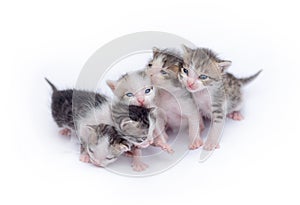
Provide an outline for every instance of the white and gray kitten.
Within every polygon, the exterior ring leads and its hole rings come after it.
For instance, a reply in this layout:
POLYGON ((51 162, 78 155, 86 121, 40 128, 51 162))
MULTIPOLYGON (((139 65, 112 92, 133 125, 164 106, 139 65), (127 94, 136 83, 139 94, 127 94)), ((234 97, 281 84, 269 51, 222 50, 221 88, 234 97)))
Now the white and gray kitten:
MULTIPOLYGON (((115 160, 117 156, 136 147, 147 147, 153 140, 152 134, 155 121, 152 114, 155 110, 133 105, 129 106, 117 101, 112 102, 108 101, 99 106, 91 108, 87 113, 76 120, 77 135, 78 135, 82 144, 82 150, 81 157, 82 161, 86 161, 91 160, 96 165, 104 167, 115 160), (92 140, 91 135, 96 132, 91 132, 90 125, 100 125, 98 124, 110 125, 116 130, 118 135, 103 135, 107 138, 99 137, 99 131, 98 133, 96 142, 92 140), (120 143, 115 143, 115 136, 124 140, 120 141, 116 140, 120 143), (114 146, 121 143, 122 144, 119 149, 114 149, 114 146), (93 153, 89 152, 89 147, 93 147, 93 153), (109 155, 115 155, 113 160, 109 155), (122 145, 132 145, 132 147, 122 145), (127 144, 123 143, 127 141, 127 144), (95 157, 91 157, 92 154, 95 157)), ((140 167, 135 165, 136 163, 134 158, 132 166, 137 171, 141 171, 140 167)))
POLYGON ((200 137, 200 130, 199 128, 203 123, 198 112, 194 112, 197 108, 192 96, 187 90, 183 88, 177 77, 178 73, 182 67, 183 61, 178 52, 167 49, 161 50, 157 48, 153 48, 153 58, 149 62, 146 71, 147 75, 151 78, 152 83, 159 88, 158 91, 157 104, 160 108, 164 110, 167 116, 167 123, 169 127, 174 128, 178 128, 183 125, 188 127, 189 133, 190 142, 189 149, 196 149, 200 147, 203 143, 200 137))
MULTIPOLYGON (((115 98, 121 102, 130 105, 135 105, 147 107, 147 108, 156 107, 156 97, 157 89, 152 85, 150 78, 146 74, 144 70, 140 70, 136 71, 130 72, 122 76, 116 81, 111 80, 107 80, 107 84, 110 88, 114 94, 115 98)), ((153 131, 153 145, 160 146, 164 150, 171 153, 173 151, 170 146, 166 143, 165 123, 165 116, 158 107, 154 112, 155 122, 155 127, 153 131)), ((134 156, 136 159, 136 166, 140 166, 142 170, 148 166, 137 159, 141 153, 141 149, 136 149, 134 152, 134 156)))
POLYGON ((183 45, 184 55, 183 54, 184 63, 179 75, 179 79, 189 92, 191 92, 202 114, 212 119, 212 129, 204 146, 204 149, 209 150, 215 149, 219 146, 218 143, 219 138, 226 115, 235 120, 239 120, 243 119, 240 110, 242 106, 242 94, 241 90, 242 86, 248 83, 257 77, 261 71, 258 72, 252 76, 246 78, 238 79, 231 74, 226 72, 226 69, 231 65, 231 61, 219 59, 215 53, 209 49, 201 48, 192 49, 183 45))

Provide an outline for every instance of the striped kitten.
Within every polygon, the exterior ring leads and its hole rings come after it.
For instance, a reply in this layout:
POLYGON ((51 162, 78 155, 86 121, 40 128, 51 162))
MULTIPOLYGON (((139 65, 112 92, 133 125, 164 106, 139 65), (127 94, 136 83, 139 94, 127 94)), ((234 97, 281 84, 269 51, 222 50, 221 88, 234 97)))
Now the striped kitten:
MULTIPOLYGON (((77 133, 80 138, 83 145, 82 153, 81 155, 83 159, 89 160, 89 156, 93 154, 97 160, 93 159, 92 162, 97 165, 102 166, 106 166, 107 164, 112 162, 111 157, 106 156, 112 154, 117 157, 119 155, 129 150, 130 146, 125 147, 128 145, 134 145, 130 148, 135 149, 135 147, 146 147, 151 143, 153 139, 152 135, 153 129, 151 124, 154 120, 151 113, 154 110, 133 105, 129 106, 117 101, 109 102, 109 101, 97 107, 92 107, 88 113, 82 117, 79 118, 76 123, 77 133), (96 141, 91 141, 90 137, 92 133, 89 125, 98 125, 100 124, 104 124, 112 126, 118 131, 118 138, 122 138, 122 141, 116 141, 125 144, 125 146, 121 146, 121 149, 117 149, 118 152, 114 154, 114 140, 114 135, 107 137, 113 138, 113 140, 105 139, 98 136, 96 141), (89 152, 89 148, 91 147, 90 142, 94 147, 93 152, 89 152), (135 113, 130 114, 133 110, 135 113), (137 115, 137 110, 140 113, 137 115), (127 144, 124 143, 126 140, 127 144)), ((132 164, 134 170, 139 171, 143 170, 140 165, 138 160, 134 157, 132 164)))
POLYGON ((112 106, 108 98, 102 95, 93 92, 70 89, 66 90, 58 90, 47 78, 46 80, 53 89, 51 106, 53 118, 59 127, 64 127, 63 132, 64 134, 68 133, 69 134, 77 128, 77 133, 81 143, 81 161, 87 162, 91 162, 96 165, 104 167, 116 160, 118 156, 132 148, 132 145, 142 146, 149 144, 148 133, 152 133, 150 126, 153 122, 151 110, 143 107, 131 105, 131 106, 125 105, 115 101, 112 106), (101 113, 97 116, 93 115, 97 113, 101 113))
POLYGON ((188 127, 189 131, 190 144, 189 147, 191 149, 196 149, 200 147, 203 143, 200 137, 199 125, 205 128, 201 119, 198 112, 194 112, 197 108, 192 96, 187 90, 183 88, 177 77, 178 73, 182 67, 183 61, 179 54, 177 52, 167 49, 161 50, 157 48, 153 48, 153 58, 149 62, 146 71, 147 75, 151 78, 152 83, 158 88, 158 106, 164 110, 167 116, 167 124, 172 128, 178 128, 181 126, 181 122, 183 122, 183 125, 188 127))
MULTIPOLYGON (((113 92, 116 98, 122 102, 129 105, 136 105, 143 106, 148 108, 153 107, 157 107, 156 102, 157 104, 157 91, 156 87, 152 84, 151 80, 146 74, 145 70, 139 70, 128 73, 124 75, 116 81, 107 80, 107 83, 113 92)), ((154 132, 154 144, 160 147, 168 152, 173 152, 173 151, 166 142, 167 135, 165 132, 165 115, 160 109, 156 109, 156 122, 156 126, 154 132)))
MULTIPOLYGON (((144 70, 137 70, 139 71, 134 71, 126 74, 120 77, 117 81, 107 80, 107 84, 110 88, 114 94, 115 98, 121 102, 128 105, 135 105, 147 107, 147 108, 156 107, 156 94, 157 90, 152 84, 150 78, 146 74, 144 70)), ((159 108, 153 111, 153 117, 155 117, 155 128, 153 132, 153 145, 160 146, 164 150, 168 152, 173 152, 172 148, 166 143, 165 122, 164 115, 159 108)), ((141 155, 141 150, 137 149, 134 152, 134 157, 139 157, 135 155, 141 155)), ((147 166, 141 162, 136 162, 137 166, 141 165, 140 166, 145 169, 147 166)))
POLYGON ((192 49, 183 45, 184 55, 184 63, 178 78, 190 93, 191 92, 202 114, 212 119, 212 130, 208 137, 207 141, 205 142, 204 149, 211 150, 218 147, 218 139, 222 129, 222 125, 225 120, 226 115, 235 120, 242 120, 243 118, 240 112, 242 105, 242 94, 241 90, 242 86, 252 81, 259 75, 260 71, 250 77, 239 79, 235 77, 231 74, 226 72, 226 69, 231 65, 231 61, 223 60, 219 59, 215 53, 209 49, 203 48, 192 49))

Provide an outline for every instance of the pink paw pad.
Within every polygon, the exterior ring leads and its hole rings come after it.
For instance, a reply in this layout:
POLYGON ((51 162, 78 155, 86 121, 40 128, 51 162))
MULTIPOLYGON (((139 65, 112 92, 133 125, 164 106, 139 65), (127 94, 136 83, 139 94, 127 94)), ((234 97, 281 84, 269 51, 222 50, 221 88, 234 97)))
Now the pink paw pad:
POLYGON ((192 144, 189 145, 189 149, 193 150, 198 148, 203 145, 203 142, 201 138, 198 138, 194 140, 192 144))
POLYGON ((84 162, 85 163, 89 163, 90 161, 90 159, 88 155, 86 154, 81 154, 80 157, 80 161, 84 162))
POLYGON ((235 111, 233 112, 228 114, 227 117, 232 119, 235 120, 240 121, 244 119, 244 118, 240 112, 239 111, 235 111))
POLYGON ((148 168, 148 165, 140 161, 133 161, 132 166, 133 170, 138 172, 143 171, 148 168))
POLYGON ((72 131, 68 128, 63 128, 65 129, 61 129, 59 132, 59 134, 63 135, 64 136, 71 136, 72 131))
POLYGON ((204 147, 202 148, 205 150, 209 151, 220 148, 219 144, 217 143, 205 143, 204 147))

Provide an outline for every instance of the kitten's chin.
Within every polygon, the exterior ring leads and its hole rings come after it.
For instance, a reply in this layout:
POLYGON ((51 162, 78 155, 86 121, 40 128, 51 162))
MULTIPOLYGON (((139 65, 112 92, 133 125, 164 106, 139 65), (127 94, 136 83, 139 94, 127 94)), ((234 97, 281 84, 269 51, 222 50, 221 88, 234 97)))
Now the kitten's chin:
POLYGON ((194 88, 186 87, 189 92, 193 93, 197 92, 201 90, 201 88, 195 88, 197 89, 194 88))

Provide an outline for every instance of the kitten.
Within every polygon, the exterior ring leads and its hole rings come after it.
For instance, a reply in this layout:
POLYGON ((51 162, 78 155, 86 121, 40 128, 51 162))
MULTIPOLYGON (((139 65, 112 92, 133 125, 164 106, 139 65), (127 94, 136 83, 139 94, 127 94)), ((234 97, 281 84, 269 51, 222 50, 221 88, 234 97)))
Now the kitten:
MULTIPOLYGON (((117 81, 107 80, 107 84, 111 89, 117 99, 126 104, 133 105, 138 105, 146 107, 157 107, 156 103, 157 99, 157 90, 152 84, 151 79, 147 75, 144 70, 137 70, 139 71, 134 71, 126 74, 120 77, 117 81)), ((167 134, 165 132, 165 115, 159 107, 154 113, 156 113, 156 126, 154 132, 154 145, 159 146, 164 150, 170 153, 174 152, 173 151, 170 146, 166 143, 167 134)))
POLYGON ((51 108, 52 116, 58 127, 63 128, 59 132, 60 134, 70 136, 72 132, 75 128, 74 122, 74 118, 73 109, 75 113, 83 112, 82 113, 87 111, 92 106, 97 106, 107 101, 106 97, 94 92, 84 91, 71 89, 63 90, 58 90, 53 83, 51 83, 46 77, 45 79, 52 89, 51 104, 51 108), (76 104, 74 104, 79 106, 73 106, 73 97, 74 91, 76 95, 76 104), (93 102, 93 105, 88 104, 85 102, 93 102))
POLYGON ((202 117, 200 119, 199 113, 194 111, 198 109, 195 104, 192 96, 187 90, 183 88, 177 77, 178 73, 182 66, 183 60, 177 52, 167 49, 161 50, 157 48, 153 48, 153 58, 149 62, 147 66, 146 71, 147 75, 151 78, 152 83, 158 88, 158 106, 164 110, 167 116, 167 121, 168 125, 175 128, 179 128, 182 120, 184 126, 188 126, 190 142, 189 149, 196 149, 200 147, 203 143, 200 137, 199 125, 203 127, 202 117))
MULTIPOLYGON (((130 105, 135 105, 147 107, 147 108, 156 107, 156 88, 152 84, 150 78, 146 74, 144 70, 138 70, 126 74, 122 76, 116 81, 111 80, 107 80, 107 84, 112 91, 116 99, 125 104, 130 105)), ((159 108, 153 112, 153 116, 155 119, 155 127, 153 131, 153 140, 152 144, 160 147, 170 153, 174 152, 172 149, 166 142, 165 124, 164 115, 159 108)), ((134 158, 138 158, 141 154, 141 149, 136 148, 133 153, 134 158)), ((136 165, 146 169, 147 165, 137 160, 136 165)))
POLYGON ((74 130, 77 128, 77 132, 81 142, 81 153, 80 160, 86 162, 90 161, 95 165, 103 167, 116 160, 117 157, 123 153, 130 150, 133 146, 131 145, 143 146, 148 145, 151 140, 151 134, 149 140, 148 136, 149 130, 153 131, 152 125, 154 120, 152 114, 153 110, 138 106, 125 106, 118 102, 114 102, 113 105, 114 109, 112 109, 108 98, 99 94, 87 91, 83 91, 71 89, 67 90, 58 90, 50 81, 46 79, 52 88, 53 92, 51 105, 53 118, 59 127, 67 126, 67 129, 74 130), (100 112, 103 111, 102 116, 100 113, 99 119, 95 119, 94 113, 100 112), (133 142, 129 139, 134 139, 137 140, 133 142), (91 123, 82 123, 88 121, 91 123), (104 129, 100 129, 105 125, 104 129), (101 121, 106 123, 100 123, 101 121))
POLYGON ((207 141, 205 142, 204 149, 211 150, 218 147, 218 140, 226 115, 235 120, 242 120, 243 118, 240 112, 242 105, 242 94, 241 90, 242 86, 254 80, 260 73, 260 71, 250 77, 239 79, 235 77, 231 74, 226 72, 226 69, 231 65, 231 61, 223 60, 219 59, 215 53, 209 49, 203 48, 192 49, 183 45, 184 55, 184 64, 178 77, 181 82, 186 88, 190 92, 192 93, 197 104, 202 114, 212 119, 212 131, 209 135, 207 141))

